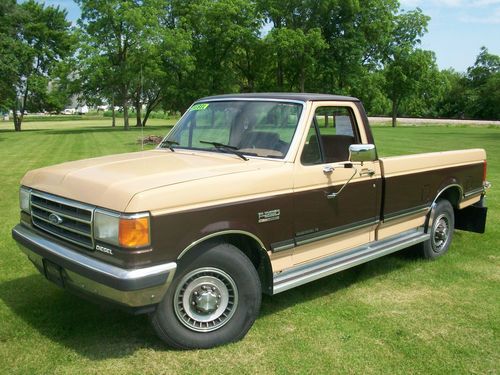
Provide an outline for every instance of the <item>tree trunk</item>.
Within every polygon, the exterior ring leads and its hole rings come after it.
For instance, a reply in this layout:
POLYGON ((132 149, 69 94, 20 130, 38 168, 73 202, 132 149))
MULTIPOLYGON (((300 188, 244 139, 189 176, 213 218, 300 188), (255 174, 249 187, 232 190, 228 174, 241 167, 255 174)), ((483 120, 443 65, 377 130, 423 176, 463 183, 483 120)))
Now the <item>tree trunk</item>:
POLYGON ((278 50, 277 57, 278 61, 277 62, 277 80, 278 90, 281 91, 283 90, 284 81, 283 66, 281 54, 278 50))
POLYGON ((115 127, 116 125, 116 121, 115 104, 114 97, 113 95, 112 102, 112 127, 115 127))
POLYGON ((129 130, 129 121, 128 106, 126 102, 127 101, 124 101, 123 106, 123 116, 124 126, 124 130, 129 130))
POLYGON ((140 101, 136 101, 135 105, 136 113, 136 127, 139 127, 144 126, 141 121, 141 105, 140 101))
POLYGON ((142 123, 142 126, 145 127, 148 119, 149 119, 150 113, 152 112, 153 108, 148 106, 146 109, 145 115, 142 123))
POLYGON ((399 105, 397 100, 393 100, 392 105, 392 127, 395 128, 397 124, 397 114, 399 105))
POLYGON ((305 73, 304 68, 301 69, 300 78, 300 92, 305 92, 305 73))
POLYGON ((22 120, 18 115, 16 110, 14 107, 13 112, 13 118, 15 131, 21 131, 21 126, 22 120))

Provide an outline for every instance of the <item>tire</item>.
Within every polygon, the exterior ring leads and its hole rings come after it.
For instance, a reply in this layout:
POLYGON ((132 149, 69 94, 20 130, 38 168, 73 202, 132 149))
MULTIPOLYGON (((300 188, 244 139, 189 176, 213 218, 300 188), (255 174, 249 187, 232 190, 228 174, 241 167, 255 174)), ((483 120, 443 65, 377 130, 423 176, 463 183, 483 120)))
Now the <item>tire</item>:
POLYGON ((206 349, 232 342, 242 339, 251 327, 259 313, 261 302, 261 287, 259 277, 253 264, 239 249, 232 245, 225 243, 211 245, 201 251, 199 255, 180 265, 172 283, 156 310, 150 317, 152 325, 158 336, 171 347, 178 349, 206 349))
POLYGON ((452 241, 455 221, 454 218, 454 211, 452 206, 449 201, 442 199, 437 201, 435 206, 431 212, 428 231, 430 235, 430 239, 422 243, 421 248, 421 254, 426 259, 433 260, 439 258, 447 252, 452 241))

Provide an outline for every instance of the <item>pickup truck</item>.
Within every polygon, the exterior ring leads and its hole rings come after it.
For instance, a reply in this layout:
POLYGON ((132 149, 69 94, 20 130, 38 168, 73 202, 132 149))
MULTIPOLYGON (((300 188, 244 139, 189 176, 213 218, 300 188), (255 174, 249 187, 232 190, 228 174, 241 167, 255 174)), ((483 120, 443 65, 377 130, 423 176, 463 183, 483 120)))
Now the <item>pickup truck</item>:
POLYGON ((30 171, 22 179, 20 191, 20 222, 12 231, 13 236, 29 259, 48 280, 95 300, 112 302, 135 313, 147 313, 158 336, 172 347, 183 349, 213 347, 243 338, 259 315, 262 293, 273 295, 408 247, 429 259, 437 259, 449 250, 454 229, 484 233, 487 212, 484 196, 489 184, 486 180, 486 155, 483 149, 474 149, 391 157, 378 157, 372 133, 361 102, 356 98, 322 94, 267 93, 211 96, 196 101, 155 149, 70 162, 30 171))

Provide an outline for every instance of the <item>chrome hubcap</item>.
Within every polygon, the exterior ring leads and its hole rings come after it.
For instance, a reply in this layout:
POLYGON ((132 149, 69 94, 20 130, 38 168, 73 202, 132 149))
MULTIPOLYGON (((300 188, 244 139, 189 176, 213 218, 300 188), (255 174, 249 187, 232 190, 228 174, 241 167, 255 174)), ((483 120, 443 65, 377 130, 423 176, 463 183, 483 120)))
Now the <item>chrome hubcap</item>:
POLYGON ((202 291, 198 292, 198 291, 193 293, 194 297, 192 304, 199 311, 203 313, 211 313, 215 311, 219 305, 219 302, 221 298, 221 294, 216 294, 218 291, 218 289, 214 287, 210 288, 205 285, 202 286, 202 291))
POLYGON ((449 236, 449 229, 450 231, 449 222, 449 218, 445 215, 440 215, 435 221, 434 228, 433 243, 435 252, 440 252, 446 246, 449 236))
POLYGON ((218 329, 227 323, 235 312, 238 301, 238 291, 234 280, 226 273, 219 269, 206 267, 195 270, 187 274, 180 282, 175 292, 174 309, 177 316, 181 323, 191 330, 199 332, 208 332, 218 329))

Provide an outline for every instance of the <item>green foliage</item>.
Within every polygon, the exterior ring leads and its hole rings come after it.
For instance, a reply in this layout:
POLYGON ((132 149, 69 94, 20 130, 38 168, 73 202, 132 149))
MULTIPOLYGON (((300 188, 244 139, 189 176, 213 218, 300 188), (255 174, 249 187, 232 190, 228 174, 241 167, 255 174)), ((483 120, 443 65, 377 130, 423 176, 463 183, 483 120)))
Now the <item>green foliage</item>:
POLYGON ((368 114, 371 115, 377 115, 390 113, 391 107, 391 103, 384 91, 384 88, 386 84, 386 77, 382 71, 369 72, 366 69, 363 74, 359 77, 359 81, 353 88, 351 95, 352 95, 361 99, 368 114))
POLYGON ((15 21, 17 17, 17 9, 15 0, 8 0, 0 2, 0 77, 3 77, 0 80, 0 110, 5 111, 11 109, 12 104, 15 100, 14 80, 17 75, 18 66, 17 59, 14 47, 16 46, 16 36, 15 21))
POLYGON ((400 14, 396 16, 390 44, 387 50, 387 56, 384 71, 385 80, 384 87, 387 97, 391 102, 392 127, 396 127, 396 118, 400 113, 401 107, 405 104, 410 113, 423 115, 431 102, 435 97, 435 82, 438 75, 438 70, 433 52, 419 49, 420 39, 427 30, 427 25, 430 18, 424 15, 418 7, 416 10, 400 14))
POLYGON ((70 54, 73 48, 73 40, 70 28, 70 24, 66 19, 66 11, 54 6, 45 6, 33 0, 19 3, 8 1, 0 5, 0 41, 0 47, 3 52, 0 56, 0 70, 2 77, 2 82, 0 86, 0 105, 13 111, 14 115, 14 125, 16 130, 21 130, 21 126, 26 109, 37 111, 61 107, 61 96, 55 88, 51 90, 49 83, 57 77, 57 66, 60 61, 70 54))
POLYGON ((44 6, 32 0, 18 4, 13 0, 0 2, 0 74, 7 79, 0 80, 0 110, 18 108, 22 120, 24 109, 57 111, 68 106, 70 99, 93 106, 105 104, 122 107, 125 128, 129 127, 129 108, 133 108, 137 126, 144 126, 157 110, 183 111, 197 98, 221 93, 271 91, 304 91, 353 95, 363 100, 368 112, 373 115, 499 118, 499 57, 482 48, 475 64, 463 75, 450 71, 438 71, 433 53, 418 48, 430 19, 419 8, 403 12, 397 0, 306 0, 192 0, 76 0, 81 9, 81 19, 71 32, 64 13, 57 8, 44 6))
POLYGON ((442 72, 447 78, 448 85, 446 87, 441 99, 436 105, 437 110, 439 115, 447 117, 458 118, 500 119, 500 56, 490 54, 486 48, 482 47, 474 65, 468 69, 466 75, 453 72, 442 72))
POLYGON ((286 85, 276 87, 278 91, 297 91, 304 92, 306 83, 313 81, 318 69, 318 64, 321 53, 328 47, 322 36, 319 28, 310 29, 306 33, 301 29, 278 28, 272 30, 265 39, 269 53, 273 56, 272 60, 277 64, 280 62, 283 75, 283 79, 286 85))
POLYGON ((181 23, 191 34, 194 69, 181 79, 179 92, 182 101, 181 106, 173 109, 185 109, 192 101, 194 97, 238 91, 244 87, 255 87, 255 75, 259 68, 255 66, 256 62, 256 52, 260 46, 259 38, 262 21, 258 15, 254 2, 245 0, 221 0, 216 2, 209 0, 197 0, 188 2, 182 1, 174 1, 174 14, 179 18, 181 23))
POLYGON ((82 48, 79 59, 82 63, 78 73, 78 79, 83 89, 83 99, 113 104, 120 103, 124 111, 124 126, 128 129, 128 108, 132 103, 139 114, 137 126, 144 126, 151 111, 171 95, 179 81, 179 77, 189 70, 192 58, 189 53, 191 45, 188 33, 174 21, 171 6, 162 1, 154 0, 131 1, 78 0, 83 15, 79 21, 82 48), (141 122, 140 111, 143 104, 147 105, 145 120, 141 122))

